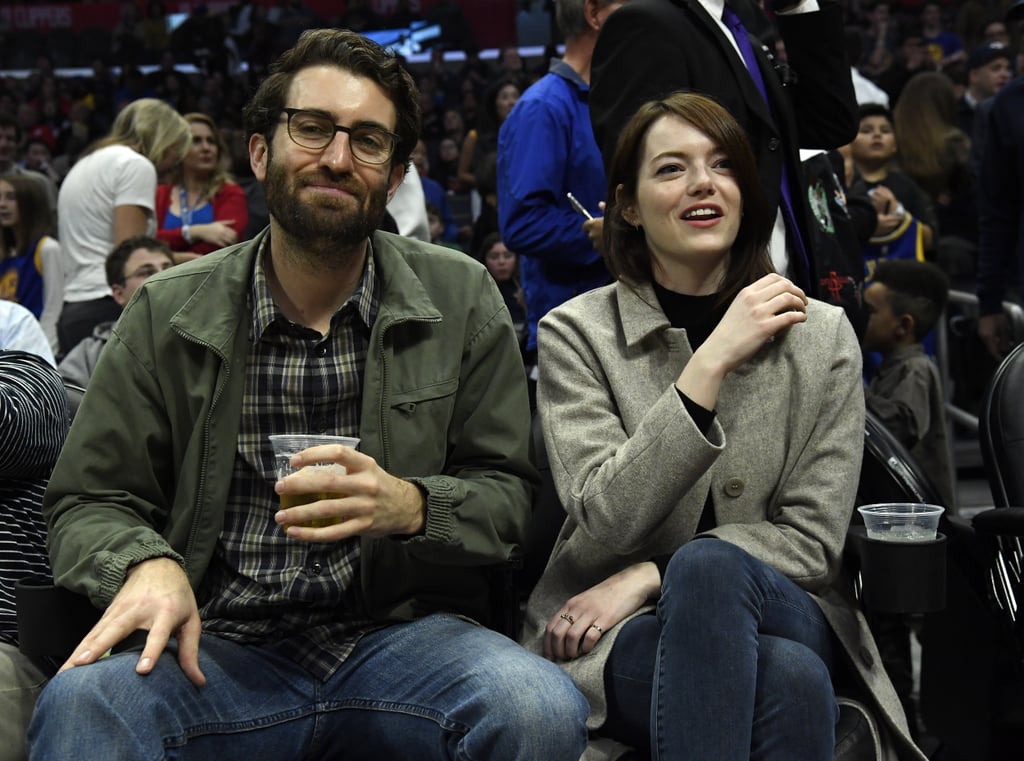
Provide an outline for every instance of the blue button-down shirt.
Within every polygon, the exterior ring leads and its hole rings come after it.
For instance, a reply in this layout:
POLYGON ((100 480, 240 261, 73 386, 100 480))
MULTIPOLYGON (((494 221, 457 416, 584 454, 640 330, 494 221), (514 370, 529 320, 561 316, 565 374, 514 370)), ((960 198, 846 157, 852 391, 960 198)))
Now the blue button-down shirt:
POLYGON ((565 193, 571 192, 594 216, 600 215, 598 205, 606 196, 606 180, 600 151, 593 136, 588 109, 589 86, 570 66, 555 58, 548 73, 523 94, 500 129, 498 145, 498 207, 500 228, 505 245, 520 256, 521 280, 526 299, 529 328, 528 349, 535 349, 537 321, 553 308, 576 295, 611 281, 600 255, 582 229, 583 217, 571 207, 565 193))

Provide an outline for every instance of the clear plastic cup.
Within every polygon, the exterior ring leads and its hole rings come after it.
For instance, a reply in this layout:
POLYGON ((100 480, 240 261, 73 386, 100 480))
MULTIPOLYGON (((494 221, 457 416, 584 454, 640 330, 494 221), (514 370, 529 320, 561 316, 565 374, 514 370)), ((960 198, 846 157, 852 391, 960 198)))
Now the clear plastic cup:
POLYGON ((941 506, 917 503, 881 503, 861 506, 857 508, 863 518, 868 538, 882 541, 903 542, 915 542, 932 541, 936 539, 939 519, 944 510, 941 506))
MULTIPOLYGON (((351 437, 311 434, 281 434, 268 436, 274 449, 277 478, 282 479, 287 476, 310 467, 319 468, 331 468, 339 470, 343 475, 346 471, 343 466, 332 462, 318 463, 300 468, 295 468, 291 463, 291 457, 300 452, 311 447, 332 444, 355 448, 361 439, 351 437)), ((281 494, 280 498, 281 508, 289 508, 322 500, 340 498, 347 495, 331 492, 314 492, 305 494, 281 494)), ((332 519, 324 518, 298 524, 303 526, 317 528, 340 522, 341 518, 332 519)))

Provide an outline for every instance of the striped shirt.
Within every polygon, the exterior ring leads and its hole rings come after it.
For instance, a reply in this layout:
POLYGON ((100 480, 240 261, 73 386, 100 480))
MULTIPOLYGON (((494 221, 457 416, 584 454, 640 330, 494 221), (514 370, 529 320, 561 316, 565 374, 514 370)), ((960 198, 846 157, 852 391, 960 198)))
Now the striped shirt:
POLYGON ((47 481, 64 441, 68 426, 67 400, 61 379, 55 370, 37 355, 16 351, 0 351, 0 641, 17 645, 17 629, 13 587, 18 579, 32 575, 51 577, 46 548, 46 528, 39 510, 47 481))
POLYGON ((358 436, 363 379, 370 329, 377 314, 379 295, 372 255, 353 294, 332 317, 328 336, 289 321, 275 304, 269 290, 263 262, 268 252, 265 243, 256 258, 251 293, 252 322, 239 434, 224 525, 213 560, 204 577, 198 595, 204 630, 236 641, 273 643, 316 677, 326 680, 351 652, 362 633, 374 628, 364 610, 357 580, 360 552, 359 538, 331 544, 304 543, 288 538, 272 518, 280 505, 275 490, 275 460, 268 435, 300 432, 358 436))

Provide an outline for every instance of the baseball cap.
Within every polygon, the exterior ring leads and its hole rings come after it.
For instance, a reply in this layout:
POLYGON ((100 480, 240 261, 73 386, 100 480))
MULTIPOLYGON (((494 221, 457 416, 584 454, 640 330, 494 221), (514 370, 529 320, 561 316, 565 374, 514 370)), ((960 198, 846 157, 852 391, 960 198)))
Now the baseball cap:
MULTIPOLYGON (((1012 61, 1012 56, 1009 48, 999 42, 990 42, 977 47, 972 53, 968 59, 966 66, 967 72, 984 66, 996 59, 1002 57, 1008 61, 1012 61)), ((1024 0, 1020 1, 1024 5, 1024 0)))

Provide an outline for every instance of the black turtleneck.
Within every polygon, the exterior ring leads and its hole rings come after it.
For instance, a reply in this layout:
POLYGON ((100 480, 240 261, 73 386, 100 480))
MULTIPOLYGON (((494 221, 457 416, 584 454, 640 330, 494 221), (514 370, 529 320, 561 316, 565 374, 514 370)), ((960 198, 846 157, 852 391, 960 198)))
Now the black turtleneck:
POLYGON ((718 306, 719 294, 695 296, 674 292, 654 282, 653 286, 658 302, 673 328, 681 328, 686 330, 691 348, 695 351, 705 341, 724 315, 729 304, 718 306))
MULTIPOLYGON (((659 303, 671 326, 678 329, 685 329, 692 350, 696 351, 704 342, 722 319, 729 304, 718 304, 719 294, 696 296, 674 292, 653 281, 653 288, 659 303)), ((715 413, 694 402, 677 388, 677 392, 698 429, 706 436, 714 420, 715 413)), ((716 525, 714 515, 712 496, 709 492, 695 532, 699 533, 710 529, 716 525)), ((652 558, 664 578, 665 570, 671 555, 652 558)))

